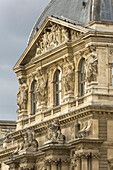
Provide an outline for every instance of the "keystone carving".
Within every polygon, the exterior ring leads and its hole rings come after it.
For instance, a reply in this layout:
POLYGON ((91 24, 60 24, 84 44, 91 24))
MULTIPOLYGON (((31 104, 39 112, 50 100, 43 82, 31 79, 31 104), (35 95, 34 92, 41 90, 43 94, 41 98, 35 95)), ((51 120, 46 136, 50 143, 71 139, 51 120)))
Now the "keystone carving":
POLYGON ((64 72, 63 74, 64 84, 64 89, 65 93, 68 93, 70 91, 74 91, 74 64, 70 61, 68 57, 67 57, 65 58, 64 59, 64 70, 63 68, 64 72))
POLYGON ((61 132, 60 123, 59 125, 59 120, 57 119, 55 119, 53 123, 49 124, 47 128, 48 130, 47 137, 48 141, 46 142, 45 143, 45 144, 52 143, 64 143, 65 141, 65 137, 61 132))
POLYGON ((96 52, 96 48, 92 46, 90 47, 88 47, 88 54, 86 60, 86 72, 87 82, 89 83, 93 81, 97 82, 95 81, 97 81, 98 67, 98 57, 96 52))
POLYGON ((37 74, 37 78, 36 91, 36 93, 37 91, 39 106, 42 102, 47 103, 47 94, 48 96, 47 92, 47 88, 48 80, 47 74, 46 72, 45 74, 43 69, 39 69, 37 74))
POLYGON ((19 110, 23 110, 22 109, 26 110, 27 108, 28 94, 28 87, 26 83, 22 83, 24 84, 21 84, 19 88, 19 92, 17 94, 17 105, 19 106, 19 110))
POLYGON ((92 129, 92 122, 82 122, 80 125, 81 127, 77 134, 76 133, 76 138, 84 138, 88 137, 91 133, 92 129))

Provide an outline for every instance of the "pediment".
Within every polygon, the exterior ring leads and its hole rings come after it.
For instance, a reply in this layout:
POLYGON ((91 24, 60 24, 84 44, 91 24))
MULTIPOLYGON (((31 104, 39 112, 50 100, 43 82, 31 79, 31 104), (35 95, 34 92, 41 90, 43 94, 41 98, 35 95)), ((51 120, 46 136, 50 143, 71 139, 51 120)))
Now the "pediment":
POLYGON ((29 63, 32 59, 37 57, 53 49, 58 47, 58 46, 63 44, 67 42, 75 41, 81 37, 84 33, 88 32, 88 29, 85 28, 79 25, 77 25, 71 22, 70 23, 66 21, 62 21, 58 19, 51 17, 47 17, 46 19, 40 28, 37 32, 35 36, 32 40, 30 44, 29 44, 24 52, 16 64, 14 68, 14 71, 21 66, 23 66, 29 63))

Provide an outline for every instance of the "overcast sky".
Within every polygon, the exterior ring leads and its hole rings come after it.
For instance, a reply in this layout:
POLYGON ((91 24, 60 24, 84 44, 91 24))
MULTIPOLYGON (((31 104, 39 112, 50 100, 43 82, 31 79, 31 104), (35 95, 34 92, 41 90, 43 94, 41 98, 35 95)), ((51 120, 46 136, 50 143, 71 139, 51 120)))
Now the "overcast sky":
POLYGON ((16 100, 17 102, 16 96, 18 89, 18 84, 16 76, 12 69, 19 58, 22 54, 26 47, 27 42, 28 38, 33 26, 43 10, 44 10, 45 6, 51 1, 49 0, 0 0, 0 120, 16 120, 17 118, 16 109, 17 111, 17 107, 16 100))

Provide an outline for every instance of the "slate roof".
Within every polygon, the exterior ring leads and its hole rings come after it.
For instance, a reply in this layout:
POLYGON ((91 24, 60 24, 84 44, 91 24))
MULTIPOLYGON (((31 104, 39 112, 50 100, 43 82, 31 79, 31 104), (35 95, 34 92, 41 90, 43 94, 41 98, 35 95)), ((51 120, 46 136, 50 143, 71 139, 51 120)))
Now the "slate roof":
POLYGON ((113 22, 113 5, 112 0, 75 0, 51 0, 50 2, 41 15, 35 24, 35 25, 33 28, 29 38, 29 42, 30 42, 36 33, 36 32, 40 27, 44 21, 47 16, 62 16, 70 19, 73 20, 80 22, 82 24, 87 24, 91 21, 108 21, 113 22))

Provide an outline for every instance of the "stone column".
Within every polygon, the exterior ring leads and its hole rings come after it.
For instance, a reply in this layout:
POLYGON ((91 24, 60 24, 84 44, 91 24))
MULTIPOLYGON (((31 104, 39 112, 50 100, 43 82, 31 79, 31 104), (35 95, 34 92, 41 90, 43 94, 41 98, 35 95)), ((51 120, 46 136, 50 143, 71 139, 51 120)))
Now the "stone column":
POLYGON ((51 170, 57 170, 58 168, 58 160, 56 159, 52 159, 51 162, 51 170))
POLYGON ((50 160, 49 162, 49 160, 45 160, 45 168, 46 166, 47 170, 51 170, 50 160))
POLYGON ((80 157, 77 157, 76 160, 76 165, 75 170, 81 170, 81 167, 80 169, 81 165, 81 161, 80 157))
POLYGON ((61 162, 61 170, 69 170, 69 167, 70 163, 69 159, 62 159, 61 162))
POLYGON ((92 153, 92 170, 99 170, 99 160, 100 154, 98 153, 92 153))
POLYGON ((84 170, 88 170, 88 158, 87 154, 83 154, 81 157, 81 169, 84 170))

